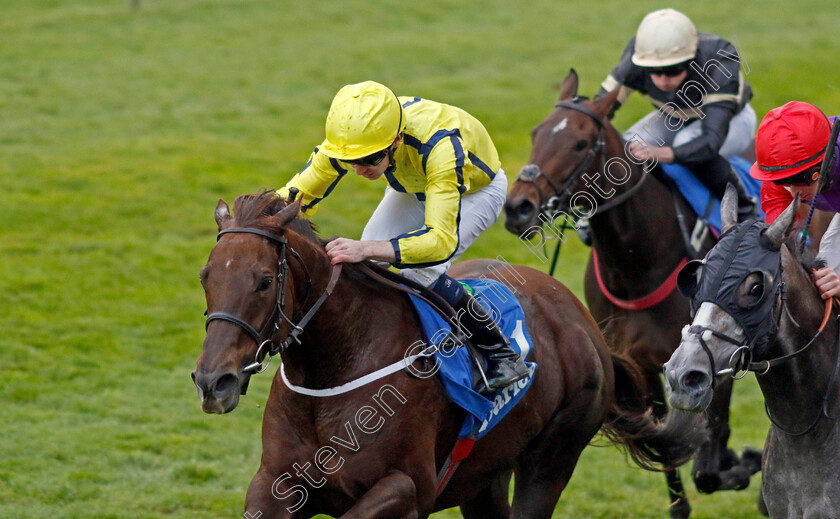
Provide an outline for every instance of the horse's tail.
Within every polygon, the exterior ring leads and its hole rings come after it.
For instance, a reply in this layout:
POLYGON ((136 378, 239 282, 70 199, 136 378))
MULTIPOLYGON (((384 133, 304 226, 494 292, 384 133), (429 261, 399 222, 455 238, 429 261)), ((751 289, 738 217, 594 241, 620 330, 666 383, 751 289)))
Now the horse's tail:
POLYGON ((660 471, 679 466, 689 461, 699 447, 708 437, 705 419, 701 413, 690 413, 670 408, 663 420, 658 419, 647 404, 647 398, 650 393, 641 371, 634 361, 611 351, 612 362, 615 375, 615 396, 613 404, 602 430, 608 439, 615 444, 624 446, 634 462, 645 469, 660 471))

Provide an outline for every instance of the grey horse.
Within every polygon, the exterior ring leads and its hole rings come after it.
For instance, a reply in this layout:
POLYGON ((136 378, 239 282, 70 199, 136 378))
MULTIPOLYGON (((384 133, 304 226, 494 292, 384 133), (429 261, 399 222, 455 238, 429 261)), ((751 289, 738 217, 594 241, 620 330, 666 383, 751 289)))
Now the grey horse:
POLYGON ((771 226, 760 222, 736 223, 736 203, 733 189, 722 201, 723 236, 702 262, 686 265, 680 275, 680 289, 692 299, 692 324, 684 328, 680 345, 665 366, 666 385, 672 407, 702 412, 711 400, 716 380, 754 371, 765 400, 765 408, 771 422, 762 460, 762 495, 766 513, 775 518, 840 518, 840 437, 838 373, 840 366, 840 343, 837 306, 820 298, 810 271, 823 265, 814 258, 803 258, 791 237, 799 204, 798 196, 771 226))

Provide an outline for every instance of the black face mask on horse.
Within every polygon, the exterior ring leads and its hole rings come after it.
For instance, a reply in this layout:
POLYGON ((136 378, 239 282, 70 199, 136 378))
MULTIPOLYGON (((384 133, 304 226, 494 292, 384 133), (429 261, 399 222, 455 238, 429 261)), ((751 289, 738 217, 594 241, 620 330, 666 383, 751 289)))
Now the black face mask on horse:
POLYGON ((727 337, 721 337, 730 342, 746 347, 755 359, 759 359, 765 354, 771 338, 776 334, 777 322, 773 315, 774 304, 781 286, 781 250, 762 234, 769 225, 761 221, 751 220, 731 229, 720 237, 719 244, 702 260, 691 261, 680 271, 677 282, 681 293, 691 299, 691 314, 692 320, 703 302, 712 302, 731 315, 747 336, 743 342, 727 337), (747 290, 738 292, 746 278, 753 274, 759 274, 761 281, 748 286, 747 290), (705 278, 712 280, 701 282, 705 278))

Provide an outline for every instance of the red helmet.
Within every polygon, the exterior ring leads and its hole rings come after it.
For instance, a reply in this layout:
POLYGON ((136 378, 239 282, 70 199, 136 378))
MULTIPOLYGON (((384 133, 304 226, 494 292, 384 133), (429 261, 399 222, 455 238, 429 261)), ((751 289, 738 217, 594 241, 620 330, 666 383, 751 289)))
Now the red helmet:
POLYGON ((762 120, 757 131, 755 146, 757 162, 751 167, 750 174, 754 179, 774 181, 790 177, 822 162, 831 132, 831 126, 828 119, 821 110, 811 104, 799 101, 792 101, 768 112, 762 120))

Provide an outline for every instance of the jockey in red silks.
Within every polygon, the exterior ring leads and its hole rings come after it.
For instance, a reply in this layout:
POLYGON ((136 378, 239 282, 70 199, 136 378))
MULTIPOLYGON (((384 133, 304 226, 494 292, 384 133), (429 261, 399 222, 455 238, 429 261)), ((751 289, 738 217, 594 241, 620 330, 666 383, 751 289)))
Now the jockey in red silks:
MULTIPOLYGON (((762 181, 761 192, 761 205, 768 223, 774 221, 791 202, 797 193, 805 203, 813 202, 816 209, 834 212, 840 211, 840 161, 836 161, 821 188, 817 182, 830 137, 832 125, 836 123, 838 116, 828 118, 819 108, 804 102, 793 101, 769 111, 761 121, 756 137, 756 162, 750 170, 751 177, 762 181)), ((835 215, 820 242, 819 257, 826 261, 828 267, 817 271, 815 275, 817 285, 824 299, 840 295, 840 278, 836 272, 840 267, 840 216, 835 215)), ((834 143, 836 153, 840 151, 840 140, 834 143)))
POLYGON ((289 188, 297 188, 302 196, 301 214, 311 216, 349 170, 369 180, 382 180, 387 184, 383 198, 366 225, 360 240, 337 238, 325 246, 332 263, 372 260, 388 263, 401 269, 404 276, 432 289, 456 309, 460 323, 471 333, 471 341, 487 358, 487 377, 491 389, 505 387, 528 376, 529 370, 489 314, 461 284, 446 274, 449 267, 498 217, 506 198, 507 180, 494 145, 484 126, 470 114, 456 107, 416 97, 398 97, 384 85, 371 81, 342 87, 333 100, 326 122, 326 139, 313 152, 303 170, 296 174, 279 193, 287 197, 289 188))

